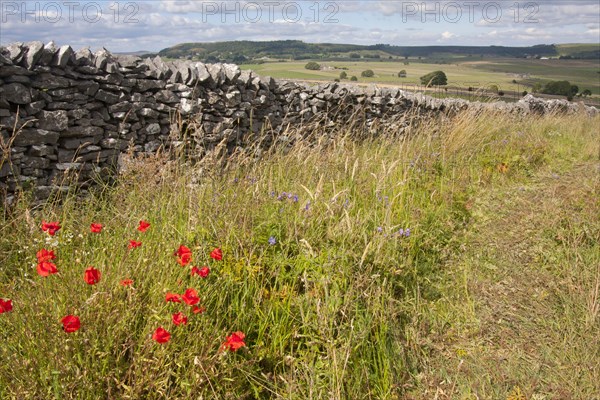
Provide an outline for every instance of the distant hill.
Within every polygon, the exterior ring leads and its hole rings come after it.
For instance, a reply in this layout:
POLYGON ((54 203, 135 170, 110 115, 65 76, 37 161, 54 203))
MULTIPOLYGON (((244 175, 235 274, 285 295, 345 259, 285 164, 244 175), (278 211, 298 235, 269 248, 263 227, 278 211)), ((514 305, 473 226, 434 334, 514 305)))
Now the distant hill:
POLYGON ((237 63, 252 62, 262 59, 291 59, 295 60, 312 59, 328 60, 349 58, 366 59, 438 58, 477 58, 488 57, 531 58, 569 56, 576 58, 589 57, 593 58, 598 55, 597 50, 591 45, 541 45, 526 47, 485 46, 397 46, 384 44, 368 45, 317 43, 307 43, 296 40, 280 40, 276 41, 232 41, 209 43, 194 42, 180 44, 161 50, 158 54, 163 57, 196 59, 208 62, 233 62, 237 63))
POLYGON ((113 54, 124 55, 140 56, 139 57, 145 56, 149 54, 156 54, 152 52, 145 50, 139 50, 141 51, 122 52, 116 52, 113 54))
POLYGON ((600 59, 600 43, 598 44, 564 44, 556 45, 557 51, 560 58, 567 59, 600 59))

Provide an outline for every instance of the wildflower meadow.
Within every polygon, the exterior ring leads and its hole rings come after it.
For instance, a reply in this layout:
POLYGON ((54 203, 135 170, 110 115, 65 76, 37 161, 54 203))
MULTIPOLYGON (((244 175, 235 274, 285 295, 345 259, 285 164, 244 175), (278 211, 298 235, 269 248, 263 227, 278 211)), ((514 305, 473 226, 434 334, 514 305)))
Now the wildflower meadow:
POLYGON ((277 146, 258 156, 252 152, 207 158, 197 163, 165 154, 143 157, 125 157, 123 171, 112 184, 97 182, 85 193, 57 193, 40 205, 26 191, 2 211, 0 240, 0 399, 459 399, 593 399, 600 391, 600 295, 600 236, 598 182, 598 117, 552 115, 543 117, 471 113, 417 125, 400 137, 391 131, 357 136, 356 127, 292 132, 311 138, 277 146))

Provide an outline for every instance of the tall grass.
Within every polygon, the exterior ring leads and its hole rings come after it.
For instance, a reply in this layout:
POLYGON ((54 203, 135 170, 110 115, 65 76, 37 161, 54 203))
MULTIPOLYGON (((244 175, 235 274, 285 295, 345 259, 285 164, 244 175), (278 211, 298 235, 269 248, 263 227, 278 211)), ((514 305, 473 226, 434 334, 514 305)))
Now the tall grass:
POLYGON ((257 159, 252 154, 231 159, 226 165, 208 158, 199 164, 170 161, 162 156, 128 160, 115 186, 100 186, 82 199, 72 192, 36 206, 25 193, 11 209, 3 209, 0 233, 0 297, 13 299, 14 310, 0 316, 0 398, 213 398, 366 399, 401 398, 408 395, 432 350, 423 341, 426 306, 444 295, 439 290, 447 260, 461 251, 460 244, 472 221, 472 199, 482 191, 522 181, 545 168, 567 168, 570 162, 592 158, 595 120, 577 116, 524 117, 464 114, 450 121, 415 126, 409 134, 400 137, 385 131, 366 139, 353 140, 353 132, 340 125, 335 133, 312 132, 312 137, 326 139, 278 147, 257 159), (207 312, 194 315, 181 304, 165 303, 165 292, 180 292, 195 287, 207 312), (209 265, 212 271, 206 279, 190 275, 190 268, 178 265, 173 253, 181 243, 192 248, 195 266, 209 265), (36 274, 36 252, 42 248, 55 249, 59 274, 44 278, 36 274), (219 351, 222 343, 233 331, 244 331, 247 346, 236 352, 219 351), (70 334, 62 332, 60 319, 69 313, 81 316, 81 330, 70 334), (92 287, 83 281, 83 272, 90 265, 102 271, 101 281, 92 287), (41 220, 58 220, 63 228, 52 238, 40 230, 41 220), (172 333, 170 342, 158 345, 150 337, 159 325, 172 333), (183 310, 190 320, 186 326, 173 326, 171 313, 183 310), (215 246, 223 249, 223 261, 214 261, 208 255, 215 246), (152 227, 143 234, 135 229, 140 219, 150 221, 152 227), (89 233, 92 221, 106 226, 100 234, 89 233), (127 249, 130 239, 141 240, 141 248, 127 249), (134 279, 132 288, 118 284, 124 278, 134 279))

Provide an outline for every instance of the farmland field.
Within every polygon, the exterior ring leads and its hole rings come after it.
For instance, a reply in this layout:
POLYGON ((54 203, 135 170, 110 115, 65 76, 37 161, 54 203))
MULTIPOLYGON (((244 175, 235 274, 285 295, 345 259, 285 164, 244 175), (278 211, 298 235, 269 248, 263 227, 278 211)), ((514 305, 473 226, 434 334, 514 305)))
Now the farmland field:
POLYGON ((289 61, 242 65, 242 69, 252 69, 260 75, 278 78, 317 80, 330 81, 339 77, 341 72, 345 71, 349 77, 356 76, 359 83, 380 83, 407 87, 420 84, 419 77, 436 70, 443 70, 448 78, 448 86, 455 87, 485 89, 496 84, 500 90, 520 92, 524 90, 532 91, 530 87, 535 82, 544 83, 551 80, 568 80, 573 84, 578 85, 581 90, 589 89, 595 96, 600 95, 600 65, 598 60, 553 60, 513 59, 499 59, 471 60, 457 59, 456 63, 441 64, 421 62, 417 60, 408 60, 408 66, 402 61, 330 61, 320 62, 321 70, 313 71, 305 69, 306 61, 289 61), (376 75, 371 78, 361 77, 361 71, 372 69, 376 75), (407 78, 400 78, 396 75, 402 70, 406 70, 407 78))

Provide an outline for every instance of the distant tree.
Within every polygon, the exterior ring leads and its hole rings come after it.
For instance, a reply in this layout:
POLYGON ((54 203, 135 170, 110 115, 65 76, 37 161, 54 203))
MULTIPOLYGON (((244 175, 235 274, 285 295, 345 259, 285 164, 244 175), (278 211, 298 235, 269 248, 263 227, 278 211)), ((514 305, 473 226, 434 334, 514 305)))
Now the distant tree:
POLYGON ((352 76, 350 79, 350 81, 357 81, 358 80, 356 76, 352 76))
POLYGON ((322 67, 319 64, 313 61, 310 61, 312 62, 308 62, 305 66, 305 69, 312 70, 318 70, 322 67))
POLYGON ((592 94, 592 92, 588 89, 586 89, 581 92, 581 93, 584 97, 591 96, 592 94))
POLYGON ((499 90, 499 89, 498 85, 494 84, 493 84, 489 86, 489 90, 494 93, 498 94, 499 90))
POLYGON ((336 82, 340 82, 340 79, 339 78, 335 78, 334 81, 336 82))
POLYGON ((410 65, 411 64, 407 61, 406 61, 402 64, 406 65, 410 65))
POLYGON ((211 64, 219 63, 220 61, 220 59, 213 55, 209 55, 204 59, 204 63, 211 64))
POLYGON ((579 92, 579 89, 577 85, 571 85, 571 94, 575 95, 576 94, 579 92))
POLYGON ((407 77, 407 73, 406 70, 401 70, 398 74, 397 76, 401 78, 403 78, 407 77))
POLYGON ((541 91, 542 89, 542 84, 540 82, 536 82, 532 87, 532 91, 533 93, 537 93, 541 91))
POLYGON ((342 71, 339 76, 340 79, 346 79, 347 77, 347 73, 344 71, 342 71))
POLYGON ((513 84, 517 84, 517 82, 514 78, 512 81, 513 84))
POLYGON ((362 71, 361 76, 364 77, 373 77, 375 75, 373 70, 369 69, 368 70, 362 71))
POLYGON ((498 96, 502 97, 502 95, 503 97, 505 93, 504 92, 500 90, 499 92, 498 90, 498 96))
POLYGON ((560 95, 568 97, 574 95, 573 90, 577 89, 575 85, 571 85, 570 82, 565 80, 566 81, 551 81, 545 84, 541 92, 545 94, 560 95))
POLYGON ((523 91, 522 94, 523 98, 525 96, 527 96, 528 92, 527 91, 523 91))
POLYGON ((234 64, 242 64, 246 62, 247 60, 247 59, 244 55, 238 54, 234 56, 232 60, 234 64))
POLYGON ((350 58, 357 59, 361 58, 360 54, 356 53, 350 53, 349 56, 350 58))
POLYGON ((447 84, 447 78, 446 74, 442 71, 435 71, 420 77, 421 84, 428 86, 448 85, 447 84))

